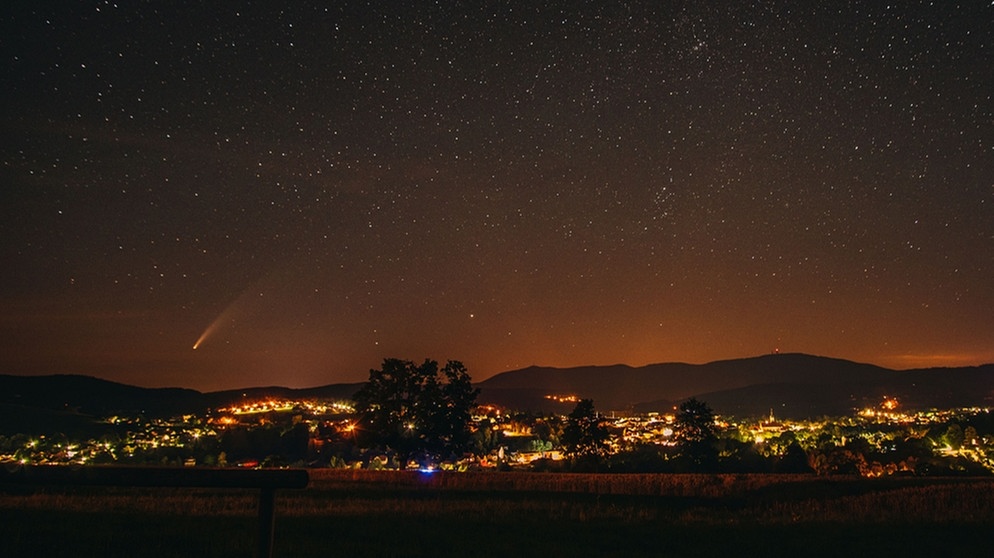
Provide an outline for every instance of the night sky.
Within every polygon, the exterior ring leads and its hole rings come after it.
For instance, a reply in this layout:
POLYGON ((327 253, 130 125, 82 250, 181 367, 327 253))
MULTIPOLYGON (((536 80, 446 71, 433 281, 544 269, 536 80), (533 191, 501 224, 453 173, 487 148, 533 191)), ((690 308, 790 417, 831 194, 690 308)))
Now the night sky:
POLYGON ((144 386, 179 386, 207 390, 274 384, 295 387, 362 381, 385 358, 463 360, 475 380, 524 366, 710 361, 784 351, 832 356, 898 368, 968 365, 994 361, 994 6, 989 2, 434 2, 300 2, 7 2, 0 10, 2 66, 0 372, 18 374, 79 373, 144 386))

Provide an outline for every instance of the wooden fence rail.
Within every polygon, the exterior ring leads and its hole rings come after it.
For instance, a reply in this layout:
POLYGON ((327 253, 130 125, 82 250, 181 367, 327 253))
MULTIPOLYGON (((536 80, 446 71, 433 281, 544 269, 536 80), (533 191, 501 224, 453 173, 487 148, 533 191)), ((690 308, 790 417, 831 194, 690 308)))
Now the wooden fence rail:
POLYGON ((275 490, 280 489, 303 489, 309 484, 308 471, 301 469, 244 469, 224 468, 216 469, 194 468, 132 467, 106 466, 39 466, 0 467, 0 486, 7 484, 49 486, 88 486, 205 488, 260 489, 258 512, 258 558, 271 558, 272 554, 275 520, 275 490))

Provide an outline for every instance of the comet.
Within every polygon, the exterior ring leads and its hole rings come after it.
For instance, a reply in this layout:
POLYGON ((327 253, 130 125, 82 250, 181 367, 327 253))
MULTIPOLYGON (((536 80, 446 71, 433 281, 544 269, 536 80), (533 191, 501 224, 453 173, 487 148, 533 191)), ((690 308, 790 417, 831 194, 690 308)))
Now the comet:
POLYGON ((229 305, 225 309, 203 332, 193 345, 193 350, 197 350, 203 342, 217 330, 226 317, 233 313, 231 310, 234 305, 239 299, 237 299, 229 305))
POLYGON ((251 314, 251 308, 253 305, 249 301, 259 297, 250 296, 251 293, 259 293, 261 288, 261 283, 269 277, 265 276, 243 290, 238 297, 231 301, 223 310, 206 328, 193 345, 193 350, 196 350, 226 324, 234 323, 251 314))
POLYGON ((193 350, 197 350, 219 327, 224 322, 226 317, 233 313, 232 309, 241 298, 240 298, 229 304, 221 314, 210 323, 193 345, 193 350))
POLYGON ((192 348, 193 350, 197 350, 199 347, 213 330, 213 322, 201 335, 194 344, 192 348))

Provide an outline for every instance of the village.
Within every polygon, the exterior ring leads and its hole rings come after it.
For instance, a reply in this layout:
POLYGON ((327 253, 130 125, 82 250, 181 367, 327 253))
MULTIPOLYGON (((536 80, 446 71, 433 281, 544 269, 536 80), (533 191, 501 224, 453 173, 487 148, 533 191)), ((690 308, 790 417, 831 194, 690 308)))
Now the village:
MULTIPOLYGON (((425 463, 401 463, 399 456, 380 450, 369 450, 359 447, 356 417, 349 401, 263 400, 213 410, 201 416, 185 415, 168 419, 114 416, 102 419, 103 435, 80 440, 60 433, 0 436, 0 463, 77 465, 124 464, 212 467, 404 468, 424 467, 425 463)), ((810 471, 819 474, 853 474, 868 477, 892 475, 987 474, 994 472, 994 420, 988 407, 906 412, 895 398, 885 398, 878 407, 855 410, 852 415, 804 420, 779 419, 772 408, 768 416, 751 418, 716 416, 717 454, 730 470, 745 472, 775 472, 793 446, 802 450, 810 471)), ((490 405, 477 406, 472 419, 472 452, 433 461, 428 467, 453 470, 569 470, 561 438, 569 407, 578 399, 569 395, 549 395, 564 404, 563 414, 537 414, 516 412, 490 405)), ((639 470, 632 457, 650 454, 664 461, 676 453, 675 412, 640 415, 606 414, 598 418, 608 435, 602 450, 607 470, 639 470)))

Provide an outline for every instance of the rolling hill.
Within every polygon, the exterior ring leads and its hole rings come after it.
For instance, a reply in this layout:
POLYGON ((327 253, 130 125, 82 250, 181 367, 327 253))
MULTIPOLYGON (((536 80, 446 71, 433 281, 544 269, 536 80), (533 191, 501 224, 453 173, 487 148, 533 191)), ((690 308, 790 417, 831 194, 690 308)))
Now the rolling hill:
POLYGON ((58 430, 85 430, 92 427, 94 417, 141 414, 150 417, 169 417, 187 414, 202 413, 210 409, 228 406, 245 400, 254 401, 268 398, 287 399, 349 399, 362 384, 336 384, 314 388, 296 389, 281 387, 259 387, 204 393, 184 388, 142 388, 82 375, 61 374, 44 376, 0 375, 0 434, 7 432, 28 432, 49 430, 46 425, 59 425, 58 430))
POLYGON ((679 363, 654 364, 636 368, 623 365, 561 369, 534 367, 499 374, 479 384, 481 391, 480 400, 513 408, 546 411, 570 411, 570 406, 547 399, 545 395, 568 395, 592 399, 600 411, 666 412, 690 396, 707 401, 718 413, 750 416, 765 415, 773 408, 777 415, 796 418, 829 414, 849 414, 855 409, 879 404, 884 396, 896 397, 908 408, 940 408, 994 405, 994 365, 900 371, 845 360, 801 354, 775 354, 742 359, 719 361, 698 365, 679 363))
MULTIPOLYGON (((773 409, 778 416, 795 418, 852 413, 854 409, 878 405, 885 396, 897 397, 909 409, 994 406, 994 365, 897 371, 852 361, 801 354, 780 354, 699 364, 671 363, 632 367, 623 365, 565 368, 533 367, 501 373, 475 385, 482 390, 477 401, 523 411, 570 412, 574 403, 549 400, 547 394, 593 399, 598 411, 665 412, 691 396, 705 401, 719 414, 760 417, 773 409)), ((204 393, 182 388, 142 388, 79 375, 26 376, 0 375, 0 406, 9 416, 22 415, 31 409, 48 411, 38 415, 61 421, 130 413, 164 416, 201 412, 246 400, 257 400, 270 397, 290 399, 349 399, 363 384, 334 384, 301 390, 275 386, 204 393)))

